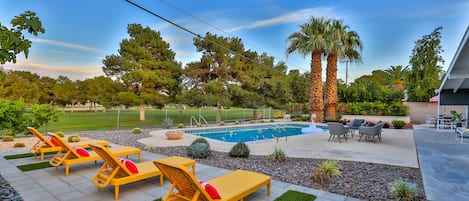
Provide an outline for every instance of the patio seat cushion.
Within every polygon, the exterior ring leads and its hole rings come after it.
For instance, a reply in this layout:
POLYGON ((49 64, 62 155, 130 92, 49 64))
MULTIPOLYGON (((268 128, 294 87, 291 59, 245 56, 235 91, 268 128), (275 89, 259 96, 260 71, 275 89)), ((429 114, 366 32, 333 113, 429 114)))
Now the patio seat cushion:
POLYGON ((198 182, 201 184, 204 189, 209 195, 212 199, 221 199, 221 197, 218 192, 214 186, 206 182, 199 180, 198 182))
POLYGON ((132 160, 124 158, 118 158, 119 161, 132 173, 138 174, 139 172, 138 168, 134 162, 132 160))
POLYGON ((72 149, 76 151, 80 156, 86 157, 90 156, 89 152, 85 149, 81 147, 77 146, 73 145, 75 146, 72 146, 72 149))

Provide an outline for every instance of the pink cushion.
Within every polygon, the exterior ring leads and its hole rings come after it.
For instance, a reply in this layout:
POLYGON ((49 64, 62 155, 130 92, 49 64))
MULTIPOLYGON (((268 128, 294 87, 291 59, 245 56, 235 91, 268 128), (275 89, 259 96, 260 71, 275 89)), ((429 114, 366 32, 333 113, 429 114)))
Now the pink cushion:
POLYGON ((46 136, 46 139, 54 145, 56 146, 60 146, 60 144, 54 140, 54 139, 49 136, 46 136))
POLYGON ((80 156, 88 157, 89 156, 89 152, 85 149, 81 147, 77 146, 73 145, 75 146, 72 146, 72 149, 76 151, 80 156))
POLYGON ((132 173, 137 173, 139 172, 138 168, 135 163, 131 160, 123 158, 118 158, 119 161, 132 173))
POLYGON ((199 182, 205 190, 210 196, 213 199, 221 199, 221 197, 218 192, 215 188, 215 187, 210 184, 203 181, 198 180, 200 181, 199 182))

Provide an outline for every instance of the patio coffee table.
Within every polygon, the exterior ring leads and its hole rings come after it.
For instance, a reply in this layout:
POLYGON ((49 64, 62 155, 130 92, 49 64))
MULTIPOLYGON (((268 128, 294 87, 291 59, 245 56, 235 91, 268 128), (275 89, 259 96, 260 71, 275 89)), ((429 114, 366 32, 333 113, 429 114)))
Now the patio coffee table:
POLYGON ((159 159, 159 161, 163 161, 168 163, 179 164, 183 166, 189 167, 190 166, 192 170, 193 175, 195 176, 196 174, 196 167, 195 169, 196 162, 195 160, 178 156, 170 156, 172 157, 162 158, 164 159, 159 159))

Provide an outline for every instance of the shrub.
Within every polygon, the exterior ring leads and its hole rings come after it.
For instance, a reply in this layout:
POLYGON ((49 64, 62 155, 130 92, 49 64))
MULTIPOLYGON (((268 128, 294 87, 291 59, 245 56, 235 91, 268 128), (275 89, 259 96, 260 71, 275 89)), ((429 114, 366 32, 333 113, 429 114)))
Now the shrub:
POLYGON ((224 120, 223 122, 222 120, 219 124, 220 126, 224 126, 225 124, 224 120))
POLYGON ((61 131, 55 133, 55 134, 63 138, 64 136, 64 132, 59 132, 61 131))
POLYGON ((141 134, 142 132, 143 131, 139 128, 133 128, 132 133, 137 134, 141 134))
POLYGON ((285 162, 287 159, 287 157, 284 151, 281 149, 277 147, 275 147, 274 151, 268 156, 268 160, 275 162, 285 162))
POLYGON ((162 126, 167 129, 171 128, 173 125, 172 119, 168 118, 165 118, 162 123, 162 126))
POLYGON ((275 119, 279 119, 284 118, 284 117, 286 113, 285 111, 278 111, 274 113, 272 117, 275 119))
POLYGON ((179 123, 178 126, 178 128, 184 128, 184 124, 183 123, 179 123))
POLYGON ((188 152, 188 156, 196 158, 205 158, 211 154, 211 152, 209 144, 205 143, 193 143, 193 144, 189 146, 187 150, 188 152))
POLYGON ((409 186, 409 184, 401 179, 395 180, 391 187, 391 191, 392 193, 398 200, 411 201, 415 200, 415 190, 409 186))
POLYGON ((255 120, 250 120, 251 125, 252 124, 255 123, 255 120))
POLYGON ((262 119, 261 118, 260 123, 265 123, 265 121, 266 120, 262 119))
POLYGON ((202 143, 209 144, 207 140, 203 138, 197 138, 190 144, 192 145, 196 143, 202 143))
POLYGON ((321 162, 316 169, 316 171, 311 177, 314 181, 319 183, 322 184, 327 184, 333 178, 342 176, 342 173, 338 165, 338 161, 336 160, 327 160, 322 162, 321 162))
POLYGON ((10 141, 14 141, 14 136, 9 135, 5 135, 4 137, 3 135, 3 140, 1 140, 5 142, 10 141))
POLYGON ((21 147, 25 147, 25 143, 23 142, 16 142, 14 145, 15 148, 21 147))
POLYGON ((73 135, 68 136, 68 142, 80 142, 81 141, 80 136, 76 134, 71 134, 73 135))
POLYGON ((275 122, 275 120, 274 119, 270 119, 270 122, 275 122))
POLYGON ((232 157, 242 157, 246 158, 248 157, 250 152, 249 148, 247 144, 243 142, 239 142, 233 146, 229 153, 229 156, 232 157))
POLYGON ((198 122, 197 127, 202 127, 202 125, 203 124, 199 123, 198 122))
POLYGON ((405 126, 406 125, 405 121, 397 119, 396 119, 392 121, 392 123, 394 127, 395 128, 399 129, 405 126))
POLYGON ((240 121, 235 121, 235 124, 240 124, 240 121))

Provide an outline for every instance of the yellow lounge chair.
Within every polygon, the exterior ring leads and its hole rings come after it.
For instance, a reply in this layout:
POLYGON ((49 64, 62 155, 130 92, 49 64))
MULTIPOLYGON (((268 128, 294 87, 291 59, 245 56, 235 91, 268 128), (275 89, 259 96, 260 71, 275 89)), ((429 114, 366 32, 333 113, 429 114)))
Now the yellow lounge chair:
MULTIPOLYGON (((63 139, 57 135, 52 133, 47 134, 53 139, 59 143, 65 153, 63 152, 57 152, 54 156, 49 162, 57 170, 60 165, 65 165, 65 175, 68 176, 69 174, 69 165, 75 164, 101 160, 100 156, 95 152, 89 152, 89 156, 85 157, 80 155, 67 143, 63 139)), ((131 147, 119 147, 115 148, 110 148, 109 151, 115 156, 127 156, 133 154, 138 154, 138 161, 142 160, 141 159, 141 150, 137 148, 131 147)))
MULTIPOLYGON (((44 160, 44 154, 47 152, 56 152, 61 151, 61 147, 55 145, 51 142, 43 135, 36 129, 32 127, 28 127, 27 129, 34 135, 38 138, 38 141, 31 147, 29 151, 34 154, 34 158, 36 158, 37 154, 40 153, 40 161, 44 160)), ((84 148, 89 148, 88 144, 91 143, 97 143, 107 147, 109 146, 109 142, 102 140, 90 140, 86 141, 78 142, 74 143, 70 143, 70 145, 75 146, 83 147, 84 148)))
POLYGON ((118 200, 119 194, 119 186, 133 182, 138 181, 157 176, 160 176, 160 185, 163 186, 163 176, 161 171, 154 165, 152 161, 136 163, 138 169, 138 173, 131 173, 127 168, 127 167, 117 160, 115 156, 106 148, 101 145, 97 144, 90 144, 91 149, 101 157, 105 161, 94 177, 92 179, 92 183, 97 186, 99 190, 106 187, 110 184, 114 185, 115 200, 118 200))
MULTIPOLYGON (((265 186, 267 186, 267 195, 270 196, 270 186, 271 178, 266 175, 254 172, 243 170, 237 170, 230 173, 217 177, 206 182, 210 184, 217 189, 221 199, 215 199, 218 201, 235 201, 242 200, 247 196, 265 186)), ((187 167, 166 161, 161 160, 157 160, 153 162, 163 173, 168 178, 172 184, 167 194, 163 199, 163 201, 190 201, 188 200, 196 201, 213 201, 213 200, 199 183, 187 167)))

